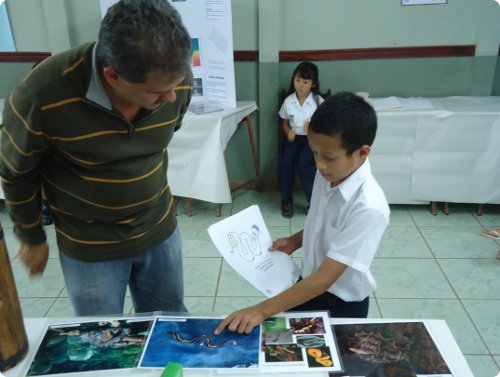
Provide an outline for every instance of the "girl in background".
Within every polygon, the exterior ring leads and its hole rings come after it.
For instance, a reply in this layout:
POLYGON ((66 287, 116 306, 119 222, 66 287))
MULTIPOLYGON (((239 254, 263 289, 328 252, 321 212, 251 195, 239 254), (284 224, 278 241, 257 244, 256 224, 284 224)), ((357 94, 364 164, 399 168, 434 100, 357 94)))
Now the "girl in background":
POLYGON ((281 210, 284 217, 289 218, 293 216, 293 191, 295 180, 295 169, 297 168, 302 187, 305 193, 307 201, 306 213, 308 212, 316 169, 314 158, 307 139, 307 130, 311 117, 316 109, 323 101, 320 92, 320 87, 318 69, 316 65, 310 62, 302 62, 294 70, 286 97, 279 111, 279 115, 282 120, 282 131, 285 136, 281 153, 278 158, 278 174, 281 199, 281 210))

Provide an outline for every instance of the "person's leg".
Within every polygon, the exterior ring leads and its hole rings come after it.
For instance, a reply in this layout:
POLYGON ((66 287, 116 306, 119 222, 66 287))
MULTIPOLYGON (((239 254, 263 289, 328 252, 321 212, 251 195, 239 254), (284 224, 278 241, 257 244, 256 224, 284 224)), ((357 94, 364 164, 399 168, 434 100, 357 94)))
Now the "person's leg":
POLYGON ((307 199, 307 203, 310 204, 312 192, 316 171, 316 169, 314 157, 306 139, 303 143, 297 163, 297 166, 302 186, 307 199))
POLYGON ((100 262, 84 262, 76 260, 60 252, 59 255, 67 291, 76 316, 107 315, 123 314, 124 301, 125 297, 131 269, 131 262, 130 258, 120 260, 100 262))
POLYGON ((300 150, 299 145, 295 139, 293 142, 285 142, 283 148, 281 155, 278 158, 278 178, 281 197, 281 203, 282 215, 288 218, 293 216, 293 190, 295 182, 295 166, 298 154, 300 150))
POLYGON ((133 258, 133 264, 130 282, 130 289, 136 313, 142 313, 158 311, 177 313, 183 313, 187 312, 184 302, 182 254, 182 243, 179 228, 177 227, 170 237, 161 244, 154 248, 133 258))

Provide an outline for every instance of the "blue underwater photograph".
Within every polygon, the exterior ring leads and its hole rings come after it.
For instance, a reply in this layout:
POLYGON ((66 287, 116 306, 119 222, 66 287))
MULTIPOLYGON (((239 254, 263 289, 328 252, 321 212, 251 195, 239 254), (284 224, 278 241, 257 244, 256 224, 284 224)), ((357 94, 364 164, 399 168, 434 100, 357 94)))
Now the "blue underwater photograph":
POLYGON ((121 320, 106 320, 95 322, 89 322, 55 325, 49 326, 30 366, 27 376, 37 376, 68 373, 89 372, 136 367, 142 350, 147 338, 152 319, 123 319, 121 320))
POLYGON ((157 317, 142 357, 139 367, 150 368, 164 368, 168 362, 174 362, 182 364, 184 368, 257 368, 259 360, 260 336, 260 328, 256 327, 251 333, 242 335, 226 330, 216 337, 213 333, 222 319, 202 318, 177 318, 157 317))

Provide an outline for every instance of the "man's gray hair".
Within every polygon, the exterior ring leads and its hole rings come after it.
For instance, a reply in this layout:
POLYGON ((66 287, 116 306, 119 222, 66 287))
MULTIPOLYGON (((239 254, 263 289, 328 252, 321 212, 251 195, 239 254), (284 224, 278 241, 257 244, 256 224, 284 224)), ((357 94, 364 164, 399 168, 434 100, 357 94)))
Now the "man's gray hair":
POLYGON ((122 78, 131 83, 145 82, 147 73, 154 73, 175 79, 183 76, 190 67, 192 54, 190 36, 182 22, 180 15, 166 0, 122 0, 109 8, 102 22, 97 43, 96 55, 99 67, 112 66, 122 78))

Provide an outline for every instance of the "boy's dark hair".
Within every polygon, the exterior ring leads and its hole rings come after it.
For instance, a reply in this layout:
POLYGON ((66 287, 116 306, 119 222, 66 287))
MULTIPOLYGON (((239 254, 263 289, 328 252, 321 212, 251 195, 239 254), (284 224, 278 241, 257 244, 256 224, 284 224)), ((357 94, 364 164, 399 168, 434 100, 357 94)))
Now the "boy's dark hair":
POLYGON ((347 155, 351 155, 355 151, 363 145, 367 145, 371 146, 375 138, 377 127, 377 118, 374 109, 363 98, 348 92, 340 92, 326 99, 318 108, 313 115, 309 124, 309 128, 312 132, 332 136, 340 135, 342 139, 342 147, 347 150, 347 155))
POLYGON ((310 89, 316 99, 320 94, 319 72, 317 67, 314 63, 310 62, 300 62, 293 72, 291 79, 290 85, 285 97, 295 92, 294 80, 297 75, 301 78, 308 80, 312 80, 314 86, 310 89))
POLYGON ((191 39, 177 11, 165 0, 122 0, 109 8, 101 24, 96 51, 97 62, 100 67, 112 66, 126 81, 133 83, 141 83, 145 81, 147 73, 154 73, 174 79, 181 77, 190 69, 192 55, 191 39))

